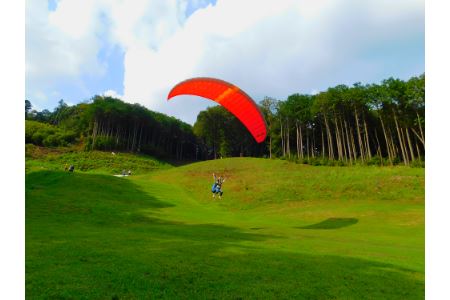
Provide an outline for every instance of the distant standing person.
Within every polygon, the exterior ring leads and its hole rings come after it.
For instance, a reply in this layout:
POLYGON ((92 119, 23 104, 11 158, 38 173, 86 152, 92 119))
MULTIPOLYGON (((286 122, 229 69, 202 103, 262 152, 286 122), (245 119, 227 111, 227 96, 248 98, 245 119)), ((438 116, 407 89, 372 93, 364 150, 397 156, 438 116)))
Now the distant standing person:
POLYGON ((69 172, 73 172, 74 170, 74 165, 70 165, 69 170, 69 172))

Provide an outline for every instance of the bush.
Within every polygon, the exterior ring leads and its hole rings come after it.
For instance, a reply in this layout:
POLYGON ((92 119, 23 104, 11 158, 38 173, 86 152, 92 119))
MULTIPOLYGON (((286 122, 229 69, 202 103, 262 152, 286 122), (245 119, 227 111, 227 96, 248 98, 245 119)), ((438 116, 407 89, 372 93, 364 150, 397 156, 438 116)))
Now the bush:
POLYGON ((425 168, 425 161, 423 160, 415 160, 411 162, 411 167, 420 168, 425 168))
POLYGON ((35 145, 50 147, 66 146, 76 141, 76 134, 72 131, 65 131, 56 126, 48 124, 35 121, 26 120, 25 133, 25 143, 31 143, 35 145))
POLYGON ((93 145, 93 149, 100 150, 109 150, 114 148, 115 146, 115 139, 110 137, 102 136, 97 136, 95 140, 95 144, 93 145))
POLYGON ((369 160, 367 161, 367 165, 383 165, 384 163, 384 162, 383 158, 377 155, 375 156, 374 156, 369 160))

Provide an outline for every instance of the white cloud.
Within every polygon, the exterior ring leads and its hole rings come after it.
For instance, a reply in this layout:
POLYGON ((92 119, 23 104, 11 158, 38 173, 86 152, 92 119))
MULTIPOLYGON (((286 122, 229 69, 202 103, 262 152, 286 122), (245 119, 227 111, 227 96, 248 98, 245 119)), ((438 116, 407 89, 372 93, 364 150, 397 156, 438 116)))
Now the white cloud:
POLYGON ((192 123, 198 111, 212 103, 189 97, 167 104, 164 100, 171 87, 178 82, 190 77, 205 76, 218 77, 236 84, 245 90, 257 100, 267 95, 283 98, 292 93, 319 90, 334 84, 379 80, 387 66, 378 60, 363 56, 373 48, 392 56, 394 43, 413 37, 420 39, 424 24, 423 1, 411 1, 401 0, 393 4, 389 1, 343 1, 337 0, 307 1, 219 1, 214 5, 194 12, 175 33, 161 43, 158 49, 134 47, 127 52, 125 62, 125 99, 140 102, 150 108, 173 114, 192 123))
POLYGON ((115 98, 122 99, 123 97, 123 95, 120 95, 117 91, 113 90, 107 90, 102 93, 103 96, 107 96, 115 98))
POLYGON ((100 77, 105 68, 96 56, 103 44, 118 45, 124 50, 124 94, 119 96, 112 86, 110 93, 131 102, 138 102, 152 109, 175 115, 181 119, 193 122, 198 111, 212 104, 194 97, 181 97, 169 103, 165 101, 170 88, 178 82, 191 77, 205 76, 218 77, 236 84, 245 90, 257 100, 266 95, 283 98, 294 92, 318 91, 333 84, 378 80, 394 67, 389 63, 398 61, 397 76, 422 68, 424 61, 418 61, 415 66, 405 67, 409 62, 403 60, 401 52, 410 51, 409 45, 415 40, 422 41, 424 34, 424 0, 371 0, 367 1, 321 0, 287 0, 283 1, 249 0, 218 0, 215 6, 211 5, 205 6, 204 0, 171 0, 167 1, 137 0, 133 1, 107 0, 94 0, 86 2, 71 0, 60 0, 55 12, 48 12, 44 3, 40 7, 35 0, 27 2, 27 81, 37 93, 41 84, 51 86, 54 81, 62 77, 69 77, 76 81, 81 75, 89 74, 100 77), (200 8, 186 18, 185 14, 188 7, 200 8))

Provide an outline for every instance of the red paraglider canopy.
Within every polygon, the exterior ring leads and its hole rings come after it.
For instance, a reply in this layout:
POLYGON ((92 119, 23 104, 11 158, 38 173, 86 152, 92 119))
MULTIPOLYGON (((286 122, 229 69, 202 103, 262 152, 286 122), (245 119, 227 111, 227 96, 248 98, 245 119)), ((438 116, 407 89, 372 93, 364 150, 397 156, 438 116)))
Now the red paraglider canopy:
POLYGON ((243 91, 236 86, 225 81, 213 78, 204 78, 193 78, 179 83, 174 87, 173 87, 168 96, 168 101, 173 97, 181 95, 194 95, 206 98, 216 102, 221 105, 239 119, 249 131, 258 143, 264 142, 267 132, 266 123, 262 114, 255 102, 243 91))

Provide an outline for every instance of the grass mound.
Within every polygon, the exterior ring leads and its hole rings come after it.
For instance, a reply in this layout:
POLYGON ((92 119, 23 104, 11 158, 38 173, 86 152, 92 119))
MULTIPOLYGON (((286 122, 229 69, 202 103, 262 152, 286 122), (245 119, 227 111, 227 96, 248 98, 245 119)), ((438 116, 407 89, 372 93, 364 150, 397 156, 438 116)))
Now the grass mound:
POLYGON ((232 158, 212 161, 201 162, 169 170, 158 174, 157 177, 163 181, 184 186, 187 191, 201 199, 210 200, 210 187, 213 182, 212 172, 227 177, 224 187, 224 192, 228 200, 223 205, 228 205, 232 208, 250 208, 262 205, 301 201, 305 202, 330 201, 336 200, 345 201, 371 200, 404 201, 422 201, 424 193, 424 169, 404 167, 393 167, 359 166, 336 168, 338 167, 301 165, 285 161, 254 158, 232 158))
POLYGON ((117 178, 109 175, 77 172, 72 174, 53 170, 28 172, 26 176, 26 292, 28 298, 113 299, 143 299, 148 298, 181 299, 422 299, 424 295, 424 233, 423 170, 407 168, 385 168, 369 167, 341 168, 302 166, 285 162, 260 159, 239 158, 235 159, 203 162, 126 178, 117 178), (210 190, 213 171, 230 176, 224 186, 225 198, 212 201, 210 190), (370 181, 381 185, 376 194, 371 186, 363 189, 370 181), (323 190, 312 191, 336 180, 323 190))
POLYGON ((131 170, 133 174, 139 174, 146 173, 157 170, 170 168, 171 165, 152 157, 145 155, 139 155, 128 153, 117 153, 98 151, 85 151, 75 148, 45 148, 36 146, 31 144, 26 144, 26 163, 27 171, 40 170, 64 170, 65 166, 74 165, 76 171, 103 173, 106 174, 119 174, 124 170, 131 170))

